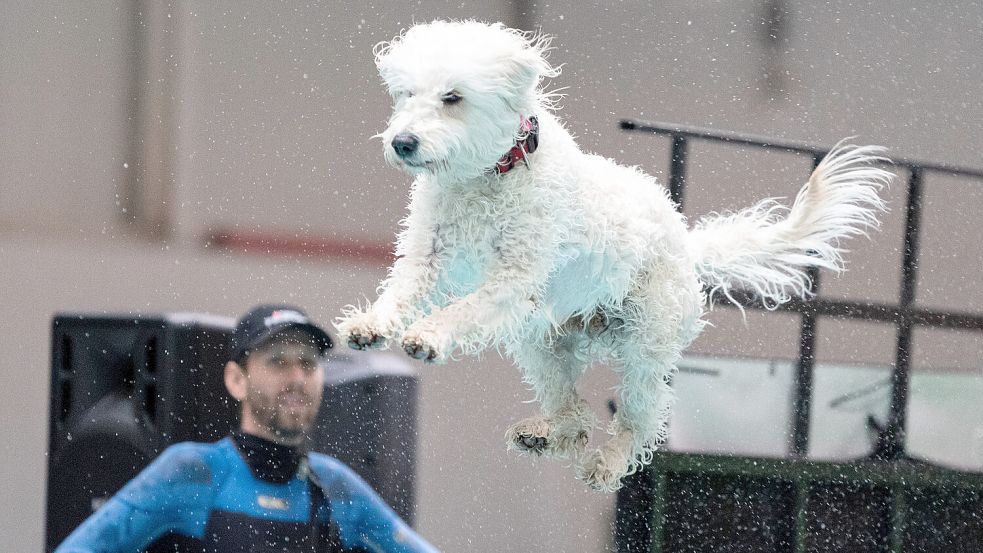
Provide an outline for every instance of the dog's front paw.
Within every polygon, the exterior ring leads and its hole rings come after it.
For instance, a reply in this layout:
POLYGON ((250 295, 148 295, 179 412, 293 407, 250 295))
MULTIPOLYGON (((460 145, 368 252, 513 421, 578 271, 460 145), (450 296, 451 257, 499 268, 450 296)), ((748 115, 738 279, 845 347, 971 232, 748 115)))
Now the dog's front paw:
POLYGON ((358 350, 379 349, 386 346, 387 338, 383 329, 384 325, 378 323, 370 312, 354 312, 339 320, 335 325, 340 337, 345 340, 350 348, 358 350))
POLYGON ((432 363, 442 363, 446 361, 451 347, 451 340, 434 331, 411 327, 402 337, 402 346, 404 350, 410 357, 432 363))
POLYGON ((385 347, 387 340, 384 336, 369 330, 352 331, 347 337, 347 343, 350 348, 358 350, 375 349, 380 349, 385 347))

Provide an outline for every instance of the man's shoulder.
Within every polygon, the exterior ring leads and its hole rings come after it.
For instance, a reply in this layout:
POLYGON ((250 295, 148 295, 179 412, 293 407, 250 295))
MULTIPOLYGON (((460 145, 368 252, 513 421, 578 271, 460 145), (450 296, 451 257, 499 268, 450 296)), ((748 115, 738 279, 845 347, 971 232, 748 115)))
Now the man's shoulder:
POLYGON ((202 442, 188 441, 175 443, 169 446, 161 453, 161 457, 167 456, 176 462, 184 461, 189 462, 204 460, 210 460, 213 458, 226 456, 228 452, 234 450, 234 446, 229 438, 224 438, 215 442, 202 442))
POLYGON ((229 441, 226 437, 222 439, 214 442, 203 442, 191 441, 179 442, 172 444, 165 448, 164 453, 170 452, 171 455, 192 456, 205 456, 210 455, 226 447, 229 441))
POLYGON ((167 448, 119 492, 118 499, 133 506, 139 506, 147 512, 163 512, 172 509, 191 509, 199 507, 211 497, 211 491, 224 478, 223 459, 227 454, 223 451, 226 446, 221 441, 216 443, 183 442, 172 445, 167 448))
POLYGON ((335 457, 326 454, 315 452, 310 452, 307 456, 312 469, 321 472, 334 472, 338 471, 347 472, 353 472, 349 467, 335 457))
POLYGON ((180 479, 203 483, 212 481, 222 460, 228 456, 230 444, 227 438, 213 443, 195 442, 180 442, 167 447, 154 462, 158 472, 180 479))
POLYGON ((366 485, 363 479, 351 468, 341 461, 329 455, 312 452, 308 454, 308 461, 313 472, 319 478, 323 485, 332 488, 339 486, 346 487, 360 487, 366 485))

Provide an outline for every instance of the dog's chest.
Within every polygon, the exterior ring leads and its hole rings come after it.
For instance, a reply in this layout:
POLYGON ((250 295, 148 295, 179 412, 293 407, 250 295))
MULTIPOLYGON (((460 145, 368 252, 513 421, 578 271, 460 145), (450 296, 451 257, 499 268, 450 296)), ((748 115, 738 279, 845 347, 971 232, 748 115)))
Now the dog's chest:
POLYGON ((436 205, 433 224, 434 250, 442 268, 438 282, 438 292, 449 296, 461 296, 471 292, 486 279, 489 266, 501 253, 502 241, 509 206, 501 204, 501 199, 493 195, 476 193, 460 196, 436 205))

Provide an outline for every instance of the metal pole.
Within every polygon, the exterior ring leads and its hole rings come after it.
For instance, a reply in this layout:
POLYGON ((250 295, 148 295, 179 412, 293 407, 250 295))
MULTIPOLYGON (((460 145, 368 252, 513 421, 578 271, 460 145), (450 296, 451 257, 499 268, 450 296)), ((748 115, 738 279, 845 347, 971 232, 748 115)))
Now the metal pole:
POLYGON ((898 460, 904 456, 907 407, 910 383, 910 354, 912 342, 912 322, 906 313, 914 301, 917 275, 918 257, 918 242, 920 226, 922 187, 922 173, 920 167, 912 167, 908 184, 908 191, 902 265, 901 286, 899 305, 902 315, 899 319, 895 365, 892 374, 892 390, 889 417, 879 448, 875 455, 883 460, 898 460))
POLYGON ((683 204, 685 180, 687 149, 687 138, 680 135, 672 135, 670 166, 669 191, 671 200, 675 203, 678 211, 683 212, 683 204))
MULTIPOLYGON (((815 363, 815 349, 817 318, 817 313, 814 309, 803 313, 801 317, 800 345, 796 376, 796 395, 794 401, 792 457, 797 458, 805 458, 808 452, 813 378, 815 363)), ((820 274, 818 268, 809 268, 808 274, 811 282, 810 292, 814 295, 818 294, 820 274)), ((824 154, 813 154, 813 171, 824 158, 824 154)))

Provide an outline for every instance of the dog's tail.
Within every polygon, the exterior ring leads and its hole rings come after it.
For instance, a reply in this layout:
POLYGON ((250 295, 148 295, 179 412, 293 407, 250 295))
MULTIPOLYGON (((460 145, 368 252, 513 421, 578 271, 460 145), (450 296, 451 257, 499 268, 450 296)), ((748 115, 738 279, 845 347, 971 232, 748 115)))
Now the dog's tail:
POLYGON ((887 209, 879 194, 880 189, 891 181, 892 173, 872 165, 886 160, 881 147, 844 145, 841 140, 816 168, 789 210, 770 198, 738 213, 713 215, 699 222, 690 235, 690 245, 697 261, 700 278, 710 289, 709 297, 721 293, 732 300, 731 291, 743 288, 762 300, 766 306, 773 308, 795 296, 808 297, 811 285, 808 268, 821 267, 838 271, 843 270, 841 240, 852 235, 866 235, 866 229, 878 227, 877 213, 887 209))

